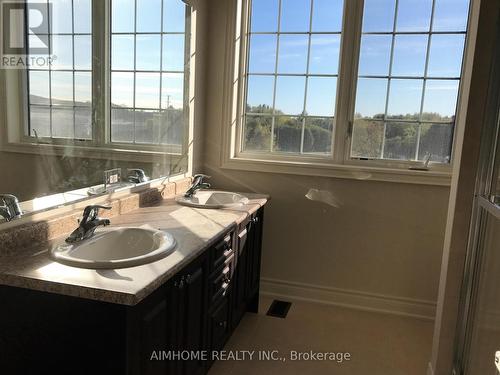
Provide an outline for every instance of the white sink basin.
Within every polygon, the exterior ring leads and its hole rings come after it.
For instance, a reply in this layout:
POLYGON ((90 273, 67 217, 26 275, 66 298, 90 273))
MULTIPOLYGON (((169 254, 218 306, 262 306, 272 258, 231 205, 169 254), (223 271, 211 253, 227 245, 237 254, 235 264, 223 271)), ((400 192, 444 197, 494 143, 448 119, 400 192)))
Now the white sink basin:
POLYGON ((98 232, 91 238, 78 243, 70 244, 64 243, 53 248, 50 253, 51 257, 57 262, 75 267, 95 269, 113 269, 137 266, 155 261, 168 255, 176 247, 176 242, 174 238, 170 233, 152 228, 148 226, 142 227, 120 228, 114 228, 98 232))
POLYGON ((208 190, 197 190, 192 197, 186 197, 182 196, 177 198, 177 203, 187 206, 201 208, 208 208, 212 209, 236 207, 249 203, 249 199, 246 197, 240 194, 232 192, 208 190))

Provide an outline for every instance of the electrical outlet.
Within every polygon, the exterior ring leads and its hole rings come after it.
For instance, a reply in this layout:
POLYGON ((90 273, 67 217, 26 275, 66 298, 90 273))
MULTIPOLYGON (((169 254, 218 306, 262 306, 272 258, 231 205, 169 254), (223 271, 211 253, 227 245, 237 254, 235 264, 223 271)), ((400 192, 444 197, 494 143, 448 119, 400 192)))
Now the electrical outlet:
POLYGON ((121 168, 115 168, 117 169, 108 170, 104 171, 104 184, 105 186, 118 183, 121 182, 121 168))

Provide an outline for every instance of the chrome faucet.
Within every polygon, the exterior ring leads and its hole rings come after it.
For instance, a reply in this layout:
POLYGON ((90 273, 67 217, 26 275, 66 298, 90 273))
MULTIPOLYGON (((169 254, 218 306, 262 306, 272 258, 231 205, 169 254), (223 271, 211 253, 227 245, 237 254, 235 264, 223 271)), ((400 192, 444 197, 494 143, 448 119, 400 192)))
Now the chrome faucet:
POLYGON ((92 205, 85 207, 82 218, 79 222, 79 226, 75 229, 65 241, 68 243, 72 243, 79 242, 92 237, 97 227, 110 225, 110 219, 101 219, 98 217, 99 209, 103 209, 110 210, 112 207, 108 207, 99 205, 92 205))
POLYGON ((205 180, 203 179, 208 179, 211 177, 203 174, 198 174, 193 177, 193 181, 191 186, 186 192, 184 195, 187 199, 188 198, 192 197, 194 193, 198 190, 203 189, 208 189, 212 186, 208 183, 203 181, 205 180))
POLYGON ((4 217, 8 221, 21 217, 22 213, 23 213, 21 208, 17 197, 13 195, 9 194, 0 194, 0 202, 4 203, 0 208, 0 216, 4 217))
POLYGON ((137 183, 135 184, 146 182, 150 180, 150 179, 142 169, 137 168, 127 169, 127 180, 132 183, 137 183))

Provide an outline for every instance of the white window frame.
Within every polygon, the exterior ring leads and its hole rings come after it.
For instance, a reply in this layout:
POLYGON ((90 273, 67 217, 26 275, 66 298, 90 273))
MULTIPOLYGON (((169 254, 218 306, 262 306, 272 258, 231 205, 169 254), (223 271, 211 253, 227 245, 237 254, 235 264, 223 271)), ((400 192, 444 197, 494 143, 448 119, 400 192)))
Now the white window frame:
POLYGON ((460 128, 464 126, 472 66, 471 62, 475 44, 475 31, 477 27, 477 9, 473 5, 477 0, 471 0, 471 3, 458 100, 451 160, 449 164, 431 163, 428 171, 415 171, 408 168, 422 165, 422 162, 380 159, 363 160, 352 159, 350 155, 351 137, 356 91, 364 0, 344 0, 343 26, 341 36, 339 69, 337 83, 336 108, 332 141, 332 155, 323 156, 296 154, 281 154, 241 152, 243 110, 246 87, 245 77, 248 48, 247 34, 249 26, 251 0, 232 1, 227 16, 227 22, 224 93, 221 137, 223 142, 220 159, 222 168, 269 172, 349 178, 450 186, 457 136, 460 128))
POLYGON ((111 105, 110 101, 111 93, 110 81, 111 63, 111 0, 99 1, 94 0, 92 10, 92 56, 103 56, 103 61, 93 58, 92 73, 92 139, 88 140, 42 137, 38 139, 27 134, 28 122, 27 70, 0 70, 0 87, 4 89, 0 94, 0 109, 3 114, 0 129, 0 150, 4 151, 33 154, 62 155, 91 158, 113 158, 119 160, 164 162, 166 157, 174 164, 190 157, 190 145, 193 135, 193 103, 188 99, 194 95, 194 81, 190 78, 195 66, 192 57, 195 47, 196 24, 194 8, 184 1, 188 5, 185 32, 186 39, 184 81, 184 117, 185 121, 183 141, 182 145, 159 145, 111 142, 111 105), (95 36, 97 34, 105 36, 101 38, 95 36), (105 90, 96 86, 102 87, 104 82, 105 90), (103 17, 108 22, 102 22, 103 17))

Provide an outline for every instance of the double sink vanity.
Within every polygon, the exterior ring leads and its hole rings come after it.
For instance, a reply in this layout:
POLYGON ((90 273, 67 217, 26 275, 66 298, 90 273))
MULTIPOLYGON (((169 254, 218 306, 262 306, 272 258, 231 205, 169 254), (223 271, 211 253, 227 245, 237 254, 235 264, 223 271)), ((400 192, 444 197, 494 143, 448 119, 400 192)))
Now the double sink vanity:
MULTIPOLYGON (((0 361, 2 373, 141 374, 205 374, 214 360, 214 352, 221 350, 246 311, 257 312, 258 307, 263 211, 268 197, 254 194, 241 194, 204 189, 185 193, 185 189, 169 195, 148 193, 88 207, 78 228, 42 242, 29 247, 0 252, 0 361), (92 233, 87 236, 81 228, 90 228, 92 233), (88 223, 96 223, 95 229, 88 223)), ((59 221, 52 221, 49 227, 61 225, 59 221)))

